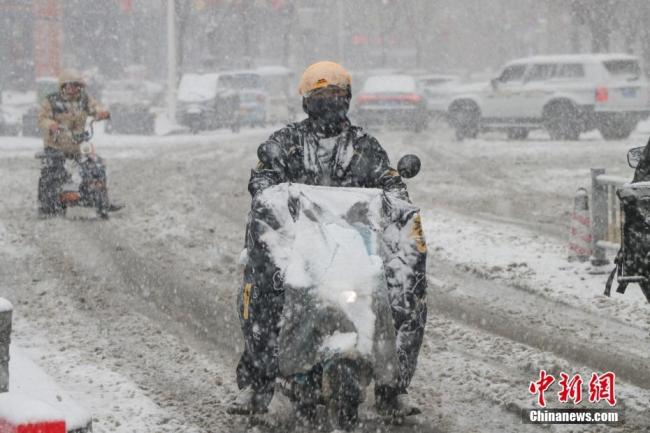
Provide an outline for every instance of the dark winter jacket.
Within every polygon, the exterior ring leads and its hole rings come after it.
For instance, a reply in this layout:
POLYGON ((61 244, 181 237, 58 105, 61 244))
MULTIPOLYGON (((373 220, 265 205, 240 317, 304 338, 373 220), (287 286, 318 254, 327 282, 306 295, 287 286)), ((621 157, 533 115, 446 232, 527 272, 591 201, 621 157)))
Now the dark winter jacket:
POLYGON ((317 131, 312 121, 308 118, 300 122, 290 124, 274 133, 258 149, 259 164, 252 172, 248 188, 253 197, 258 192, 270 186, 285 182, 292 182, 314 185, 350 187, 378 188, 400 194, 407 198, 406 187, 397 171, 391 167, 387 154, 376 139, 364 132, 361 128, 347 124, 337 139, 333 152, 334 156, 328 167, 321 167, 317 154, 319 140, 323 139, 317 131))

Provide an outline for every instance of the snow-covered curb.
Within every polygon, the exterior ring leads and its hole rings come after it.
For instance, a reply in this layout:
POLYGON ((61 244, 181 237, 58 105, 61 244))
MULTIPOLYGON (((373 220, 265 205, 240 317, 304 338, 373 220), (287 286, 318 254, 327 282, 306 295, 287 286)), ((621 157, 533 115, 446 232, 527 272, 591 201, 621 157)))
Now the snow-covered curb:
POLYGON ((644 329, 650 330, 650 306, 638 288, 632 284, 624 295, 614 294, 609 299, 603 295, 605 282, 613 265, 598 269, 588 263, 568 262, 567 244, 553 238, 511 225, 462 215, 440 209, 424 212, 423 223, 430 252, 433 257, 438 256, 457 263, 469 264, 485 278, 505 280, 525 290, 580 308, 626 321, 644 329))

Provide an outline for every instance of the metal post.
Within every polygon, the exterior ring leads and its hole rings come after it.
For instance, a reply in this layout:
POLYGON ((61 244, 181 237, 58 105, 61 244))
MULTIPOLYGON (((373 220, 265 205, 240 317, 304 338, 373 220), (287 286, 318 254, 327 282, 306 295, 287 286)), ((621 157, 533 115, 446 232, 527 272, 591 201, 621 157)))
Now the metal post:
POLYGON ((9 385, 9 352, 12 317, 12 305, 6 300, 0 297, 0 392, 7 392, 9 385))
POLYGON ((591 169, 592 185, 592 246, 593 256, 591 260, 592 265, 597 266, 602 266, 610 263, 606 256, 605 249, 597 245, 598 241, 604 240, 607 234, 608 220, 608 196, 607 185, 601 184, 597 181, 597 176, 605 174, 605 169, 591 169))
POLYGON ((175 0, 167 0, 167 69, 167 111, 168 119, 175 124, 176 106, 177 67, 176 50, 175 13, 175 0))

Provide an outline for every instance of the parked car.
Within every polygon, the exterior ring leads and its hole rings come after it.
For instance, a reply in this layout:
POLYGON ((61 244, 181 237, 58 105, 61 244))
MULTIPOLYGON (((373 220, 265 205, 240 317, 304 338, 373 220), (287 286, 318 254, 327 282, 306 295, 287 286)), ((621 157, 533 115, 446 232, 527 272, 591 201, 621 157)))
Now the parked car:
POLYGON ((576 55, 538 56, 515 60, 505 65, 499 75, 488 83, 462 86, 455 88, 448 104, 448 115, 459 139, 474 137, 482 130, 505 130, 511 139, 525 139, 530 130, 541 128, 547 130, 553 140, 577 140, 582 132, 598 129, 605 139, 623 139, 628 137, 641 119, 647 118, 650 113, 650 97, 648 93, 648 81, 637 57, 625 54, 582 54, 576 55))
POLYGON ((455 75, 433 74, 421 75, 417 77, 418 86, 422 89, 422 92, 426 100, 428 113, 433 118, 445 118, 447 111, 447 107, 449 96, 455 87, 461 85, 461 78, 455 75))
POLYGON ((22 132, 23 136, 41 137, 42 133, 38 125, 38 116, 41 104, 45 100, 46 96, 59 90, 58 79, 55 77, 42 77, 36 79, 36 95, 29 107, 22 117, 22 132))
POLYGON ((423 97, 414 77, 407 75, 377 75, 368 77, 360 92, 355 98, 353 106, 353 116, 361 125, 383 124, 413 128, 417 133, 428 126, 428 117, 426 101, 423 97))
POLYGON ((240 103, 238 93, 230 88, 224 87, 220 81, 221 73, 207 73, 203 74, 193 73, 185 73, 181 78, 178 90, 177 121, 182 125, 188 126, 193 134, 199 131, 226 127, 230 127, 234 132, 239 130, 239 107, 240 103))
POLYGON ((242 126, 249 126, 253 127, 258 126, 262 127, 266 125, 267 113, 266 109, 267 93, 260 90, 241 90, 239 93, 240 106, 239 115, 239 121, 242 126))
POLYGON ((21 125, 22 111, 15 107, 3 105, 0 108, 0 135, 7 136, 16 136, 20 134, 21 129, 21 125))
POLYGON ((111 119, 107 122, 105 130, 107 133, 152 135, 155 131, 155 114, 151 111, 152 107, 161 104, 163 96, 163 88, 159 83, 143 80, 114 80, 106 82, 101 95, 101 103, 105 105, 111 114, 111 119))
POLYGON ((263 80, 260 74, 255 70, 236 70, 232 71, 224 71, 220 73, 219 82, 219 86, 236 92, 239 98, 239 125, 262 126, 266 124, 267 118, 267 103, 268 95, 263 86, 263 80))
POLYGON ((269 123, 285 123, 295 120, 298 113, 303 111, 300 105, 300 98, 296 96, 297 90, 296 78, 293 71, 283 66, 264 66, 254 70, 260 75, 263 89, 267 92, 266 107, 267 116, 266 121, 269 123))

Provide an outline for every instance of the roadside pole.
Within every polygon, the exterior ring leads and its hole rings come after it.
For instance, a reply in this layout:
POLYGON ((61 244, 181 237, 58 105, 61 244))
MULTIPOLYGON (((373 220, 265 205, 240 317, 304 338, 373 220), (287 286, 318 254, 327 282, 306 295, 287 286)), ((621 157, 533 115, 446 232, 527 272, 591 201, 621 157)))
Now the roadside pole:
POLYGON ((12 323, 12 314, 13 306, 6 300, 0 297, 0 393, 7 392, 9 385, 9 351, 12 323))
POLYGON ((175 124, 176 102, 177 70, 176 69, 176 46, 175 23, 175 0, 167 0, 167 58, 168 62, 167 66, 168 70, 167 77, 167 115, 170 122, 175 124))

